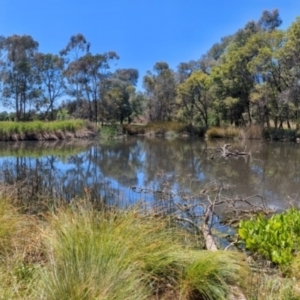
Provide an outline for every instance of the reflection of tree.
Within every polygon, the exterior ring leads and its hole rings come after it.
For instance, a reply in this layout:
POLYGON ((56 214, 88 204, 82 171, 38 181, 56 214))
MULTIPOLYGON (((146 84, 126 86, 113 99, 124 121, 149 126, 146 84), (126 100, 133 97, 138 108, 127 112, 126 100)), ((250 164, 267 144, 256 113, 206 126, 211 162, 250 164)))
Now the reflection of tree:
MULTIPOLYGON (((288 195, 292 196, 297 194, 300 177, 299 157, 300 147, 295 144, 247 142, 247 151, 251 150, 251 155, 243 158, 225 160, 219 157, 211 157, 206 150, 217 145, 200 139, 194 140, 190 139, 184 140, 168 140, 156 138, 129 138, 123 141, 118 140, 111 144, 100 145, 93 144, 76 152, 70 147, 59 149, 64 155, 47 154, 41 150, 44 155, 35 157, 29 156, 8 156, 0 158, 0 180, 9 185, 18 184, 17 196, 21 199, 27 199, 33 203, 45 199, 53 199, 57 198, 69 200, 86 196, 103 204, 107 203, 111 204, 123 197, 131 202, 141 199, 163 201, 159 191, 171 191, 177 194, 182 193, 193 195, 197 195, 211 183, 220 180, 234 187, 228 191, 232 196, 261 194, 271 201, 275 206, 283 206, 282 201, 288 195), (158 193, 138 193, 129 186, 137 186, 152 189, 158 193)), ((234 144, 231 148, 243 150, 244 145, 234 144)), ((29 149, 24 146, 24 154, 29 149)))
POLYGON ((117 142, 113 145, 102 145, 97 148, 98 153, 97 160, 93 162, 100 168, 105 177, 109 177, 115 180, 120 184, 126 187, 137 184, 138 180, 138 173, 141 169, 143 164, 142 160, 143 158, 142 145, 142 141, 135 139, 128 139, 121 142, 117 142))

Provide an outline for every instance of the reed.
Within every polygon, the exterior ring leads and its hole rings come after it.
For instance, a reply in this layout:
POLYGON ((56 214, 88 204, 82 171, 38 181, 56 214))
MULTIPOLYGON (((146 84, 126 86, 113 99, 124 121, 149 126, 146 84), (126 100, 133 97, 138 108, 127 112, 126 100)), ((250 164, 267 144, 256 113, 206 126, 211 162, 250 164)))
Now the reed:
POLYGON ((235 127, 230 126, 228 127, 213 127, 209 128, 206 132, 206 137, 209 138, 224 138, 228 139, 237 138, 242 135, 242 131, 243 129, 235 127))
POLYGON ((35 135, 36 136, 46 134, 60 134, 65 132, 69 132, 73 133, 79 130, 87 128, 89 125, 82 120, 66 120, 62 121, 44 122, 39 121, 25 122, 0 122, 0 140, 13 140, 11 139, 22 140, 27 139, 35 135))

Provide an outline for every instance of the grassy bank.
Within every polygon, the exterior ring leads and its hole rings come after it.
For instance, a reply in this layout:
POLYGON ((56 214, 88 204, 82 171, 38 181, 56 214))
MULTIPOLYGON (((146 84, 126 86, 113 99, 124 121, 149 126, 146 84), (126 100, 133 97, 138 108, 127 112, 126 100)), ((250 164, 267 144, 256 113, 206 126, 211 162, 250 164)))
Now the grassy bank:
POLYGON ((288 279, 251 272, 244 255, 240 253, 228 251, 211 252, 199 249, 186 231, 170 226, 170 220, 144 214, 136 208, 124 211, 112 210, 101 212, 94 209, 85 201, 78 205, 73 204, 62 206, 53 212, 49 211, 40 216, 23 215, 12 205, 10 200, 1 198, 0 206, 0 299, 121 299, 213 299, 217 300, 228 299, 229 295, 239 290, 249 299, 299 299, 292 287, 293 282, 288 279), (271 287, 276 283, 276 289, 271 287))
MULTIPOLYGON (((300 142, 300 131, 296 129, 280 128, 263 128, 258 125, 252 125, 245 127, 226 126, 220 127, 211 127, 207 129, 203 127, 192 126, 176 122, 151 122, 145 125, 137 125, 127 124, 118 129, 118 134, 138 135, 171 137, 186 136, 193 136, 204 137, 211 139, 221 138, 224 139, 261 139, 285 141, 295 141, 300 142)), ((109 132, 111 138, 116 132, 110 125, 103 131, 109 132)))
POLYGON ((0 140, 3 141, 34 140, 61 140, 79 137, 87 137, 95 134, 95 128, 91 125, 82 120, 66 120, 64 121, 42 122, 41 121, 25 122, 0 122, 0 140))
POLYGON ((151 122, 145 125, 130 125, 132 124, 123 125, 123 133, 130 135, 152 135, 169 137, 184 136, 198 136, 203 137, 205 133, 205 129, 203 127, 199 127, 188 125, 183 123, 175 122, 151 122))

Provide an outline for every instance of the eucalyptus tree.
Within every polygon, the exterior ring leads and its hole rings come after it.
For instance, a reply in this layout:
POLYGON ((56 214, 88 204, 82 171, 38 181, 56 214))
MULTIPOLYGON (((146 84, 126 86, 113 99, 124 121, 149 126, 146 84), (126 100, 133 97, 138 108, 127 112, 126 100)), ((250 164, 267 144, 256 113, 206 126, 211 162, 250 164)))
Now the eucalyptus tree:
POLYGON ((273 119, 276 127, 279 125, 281 128, 283 120, 287 120, 289 127, 289 106, 287 101, 283 101, 282 94, 291 84, 291 79, 290 72, 282 55, 282 51, 286 41, 286 36, 284 32, 276 29, 269 31, 260 31, 251 37, 245 46, 245 50, 249 53, 254 54, 252 59, 248 64, 248 70, 255 76, 256 86, 253 91, 254 95, 251 99, 255 99, 255 104, 260 106, 261 112, 265 117, 261 120, 268 123, 269 114, 273 119))
POLYGON ((186 62, 181 62, 177 67, 177 71, 175 75, 177 83, 179 84, 183 83, 186 79, 190 77, 193 72, 193 71, 200 70, 200 61, 190 60, 192 61, 186 62))
POLYGON ((119 59, 118 55, 113 51, 94 55, 90 53, 90 44, 81 33, 76 35, 72 36, 68 44, 60 53, 67 61, 67 66, 63 73, 68 83, 67 93, 76 99, 77 104, 76 115, 77 117, 79 114, 79 109, 85 107, 85 103, 87 103, 87 112, 83 112, 80 114, 84 117, 88 117, 92 121, 98 122, 99 108, 103 110, 103 101, 105 92, 105 82, 112 72, 109 72, 110 66, 110 62, 115 59, 119 59))
POLYGON ((214 89, 216 96, 221 102, 219 106, 223 112, 223 117, 236 125, 250 123, 252 122, 250 94, 255 84, 255 75, 249 71, 248 65, 256 54, 256 52, 248 51, 247 46, 249 39, 261 30, 257 23, 253 21, 246 23, 244 28, 237 31, 234 36, 229 38, 225 48, 221 48, 222 50, 221 54, 217 51, 216 57, 218 58, 218 63, 211 69, 211 75, 215 86, 214 89))
POLYGON ((143 117, 143 113, 145 112, 146 108, 146 98, 144 93, 140 91, 135 91, 134 94, 131 95, 131 103, 132 113, 130 117, 132 119, 143 117))
POLYGON ((299 120, 300 88, 300 17, 298 17, 295 22, 293 22, 286 32, 286 41, 280 51, 279 56, 285 67, 285 77, 288 84, 288 88, 281 94, 283 101, 288 101, 288 104, 292 106, 294 110, 296 121, 297 119, 297 126, 299 127, 300 120, 299 120))
POLYGON ((79 91, 76 90, 77 94, 80 98, 80 100, 88 102, 88 115, 90 120, 97 122, 98 120, 98 108, 103 96, 101 92, 103 91, 103 81, 107 80, 110 74, 109 70, 110 68, 109 62, 114 59, 118 59, 118 55, 112 51, 103 54, 99 54, 93 55, 90 53, 88 53, 77 60, 70 63, 64 73, 65 77, 67 78, 69 83, 74 85, 76 89, 79 88, 79 91))
POLYGON ((64 49, 62 49, 59 53, 65 60, 66 68, 63 73, 67 79, 66 92, 72 97, 76 99, 75 105, 76 104, 75 114, 77 117, 78 111, 78 105, 81 98, 80 92, 79 75, 75 73, 71 77, 67 75, 72 71, 74 65, 79 59, 81 57, 89 53, 90 48, 90 44, 82 34, 78 32, 78 34, 71 36, 69 41, 64 49), (78 76, 78 78, 75 77, 78 76))
POLYGON ((0 44, 2 52, 0 63, 0 77, 2 84, 1 98, 4 106, 15 107, 16 119, 18 121, 26 118, 26 110, 30 108, 34 100, 38 99, 40 92, 37 85, 37 75, 34 62, 35 62, 34 58, 38 48, 38 44, 31 36, 25 35, 21 36, 17 35, 13 35, 2 39, 1 38, 0 44))
POLYGON ((197 120, 201 123, 208 127, 209 117, 209 112, 212 105, 212 98, 209 92, 211 81, 208 75, 200 71, 195 71, 189 78, 185 80, 185 82, 179 85, 177 89, 177 102, 181 109, 178 110, 179 114, 183 116, 183 120, 188 120, 189 125, 193 125, 194 121, 197 120))
POLYGON ((280 17, 278 9, 275 9, 271 12, 267 10, 263 11, 262 15, 258 22, 259 27, 264 30, 269 32, 274 30, 279 27, 282 23, 282 21, 280 17))
POLYGON ((64 67, 64 59, 58 55, 50 54, 36 53, 35 57, 35 61, 36 67, 38 74, 38 79, 40 86, 41 92, 39 106, 45 108, 45 113, 44 117, 47 119, 49 115, 51 120, 55 120, 54 111, 55 105, 58 99, 63 96, 65 92, 65 88, 64 79, 62 74, 64 67))
POLYGON ((133 110, 132 99, 138 100, 134 98, 135 92, 135 88, 139 75, 138 70, 134 69, 118 69, 109 80, 110 87, 106 97, 107 101, 107 106, 111 113, 111 118, 120 120, 120 124, 123 124, 124 120, 128 117, 128 122, 130 123, 133 110))
POLYGON ((176 88, 175 74, 173 70, 169 68, 169 65, 165 62, 157 62, 154 66, 154 73, 148 71, 146 77, 145 75, 143 79, 143 83, 145 90, 148 103, 149 119, 152 121, 163 121, 171 119, 175 108, 176 88))

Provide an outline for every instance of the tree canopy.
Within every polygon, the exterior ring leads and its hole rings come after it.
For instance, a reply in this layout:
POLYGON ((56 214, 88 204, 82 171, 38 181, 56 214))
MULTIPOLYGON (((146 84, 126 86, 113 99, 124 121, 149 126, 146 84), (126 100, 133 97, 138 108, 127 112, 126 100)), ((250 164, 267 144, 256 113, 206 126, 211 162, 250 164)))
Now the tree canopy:
POLYGON ((204 126, 226 124, 244 125, 254 123, 270 126, 272 120, 276 127, 282 127, 284 121, 290 126, 291 120, 299 125, 300 57, 300 16, 285 30, 278 29, 282 23, 278 9, 271 11, 263 11, 261 17, 256 21, 251 20, 234 33, 223 37, 197 59, 179 63, 177 69, 173 70, 166 61, 156 62, 151 70, 142 76, 143 90, 138 90, 139 71, 135 68, 117 68, 115 62, 120 59, 116 52, 93 53, 91 44, 82 33, 71 36, 65 47, 57 54, 39 52, 39 44, 29 35, 0 36, 0 96, 1 106, 15 110, 15 120, 29 120, 35 118, 55 120, 61 111, 66 111, 70 117, 88 119, 94 122, 131 122, 138 118, 148 121, 158 121, 175 120, 194 125, 204 126))

